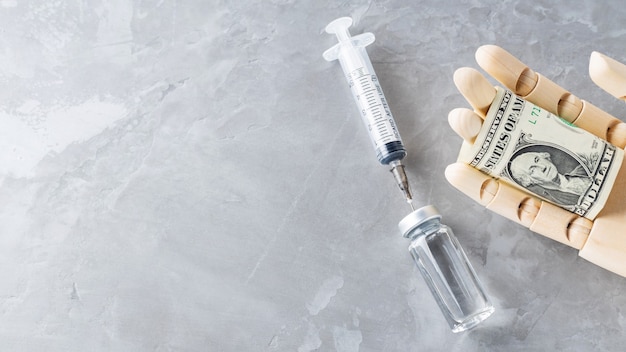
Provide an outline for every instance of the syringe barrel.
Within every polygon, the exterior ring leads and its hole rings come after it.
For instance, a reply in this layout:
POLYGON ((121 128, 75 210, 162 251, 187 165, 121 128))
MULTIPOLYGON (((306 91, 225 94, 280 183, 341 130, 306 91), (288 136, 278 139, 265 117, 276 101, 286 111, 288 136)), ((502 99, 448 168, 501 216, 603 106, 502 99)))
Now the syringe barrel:
POLYGON ((337 23, 332 23, 326 29, 331 33, 335 33, 339 39, 339 43, 324 53, 324 57, 330 61, 335 59, 339 60, 346 79, 349 85, 354 99, 375 149, 379 162, 386 165, 394 161, 403 159, 406 155, 406 150, 403 145, 398 129, 368 55, 365 47, 374 41, 374 35, 370 33, 364 33, 351 38, 346 27, 337 29, 337 23), (327 29, 332 26, 332 32, 327 29))
POLYGON ((339 59, 361 116, 375 149, 377 157, 380 163, 386 165, 393 161, 403 159, 406 155, 406 150, 403 144, 395 121, 392 115, 385 97, 368 55, 364 47, 354 48, 359 51, 359 57, 362 64, 359 68, 354 66, 355 60, 348 59, 346 60, 339 59))

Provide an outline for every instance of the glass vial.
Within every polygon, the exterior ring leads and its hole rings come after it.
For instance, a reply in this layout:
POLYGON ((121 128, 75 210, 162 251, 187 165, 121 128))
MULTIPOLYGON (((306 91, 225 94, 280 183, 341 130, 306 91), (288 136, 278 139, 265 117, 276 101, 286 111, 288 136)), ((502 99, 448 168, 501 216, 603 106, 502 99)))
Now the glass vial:
POLYGON ((467 330, 477 325, 491 315, 494 309, 487 297, 484 290, 458 241, 449 227, 441 223, 441 215, 434 206, 430 205, 418 209, 408 215, 398 224, 403 235, 411 240, 409 250, 435 299, 451 328, 453 332, 459 332, 467 330))

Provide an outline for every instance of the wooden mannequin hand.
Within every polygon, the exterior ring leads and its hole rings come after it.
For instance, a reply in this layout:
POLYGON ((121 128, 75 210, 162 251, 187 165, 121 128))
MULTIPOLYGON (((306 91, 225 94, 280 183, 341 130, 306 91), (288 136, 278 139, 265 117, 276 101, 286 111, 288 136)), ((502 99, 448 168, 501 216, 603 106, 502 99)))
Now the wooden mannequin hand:
MULTIPOLYGON (((619 275, 626 276, 626 161, 622 164, 606 204, 594 220, 587 219, 498 180, 464 163, 459 162, 448 166, 445 176, 453 186, 489 209, 527 227, 531 230, 580 250, 580 256, 619 275)), ((622 149, 626 146, 626 124, 587 102, 579 99, 543 76, 536 73, 503 49, 492 45, 479 47, 476 53, 476 60, 483 69, 518 96, 576 125, 622 149)), ((483 119, 495 98, 496 90, 478 71, 470 68, 461 68, 455 72, 454 79, 456 86, 472 106, 473 110, 460 108, 452 110, 449 115, 450 126, 468 143, 473 143, 481 130, 483 119)), ((594 82, 613 95, 623 100, 626 95, 626 66, 601 54, 593 52, 590 62, 590 74, 594 82)))

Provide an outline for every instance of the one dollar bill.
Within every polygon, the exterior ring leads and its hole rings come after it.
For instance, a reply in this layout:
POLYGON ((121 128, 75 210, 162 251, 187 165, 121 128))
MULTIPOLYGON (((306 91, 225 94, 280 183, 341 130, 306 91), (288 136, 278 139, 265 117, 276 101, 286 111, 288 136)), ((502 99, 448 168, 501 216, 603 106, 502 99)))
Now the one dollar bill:
POLYGON ((480 132, 473 144, 464 143, 458 159, 483 172, 529 192, 543 199, 579 215, 593 220, 603 207, 610 193, 624 157, 624 151, 547 111, 517 96, 508 90, 498 87, 496 97, 487 114, 480 132))

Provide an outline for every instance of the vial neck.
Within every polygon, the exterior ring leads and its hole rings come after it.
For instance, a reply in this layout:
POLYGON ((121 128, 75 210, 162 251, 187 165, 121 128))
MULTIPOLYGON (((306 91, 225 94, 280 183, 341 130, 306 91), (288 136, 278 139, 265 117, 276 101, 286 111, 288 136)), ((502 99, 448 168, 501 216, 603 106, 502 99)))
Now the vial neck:
POLYGON ((437 231, 441 227, 441 223, 439 218, 435 218, 427 221, 421 224, 417 227, 410 233, 409 238, 412 240, 419 238, 419 237, 427 235, 437 231))

